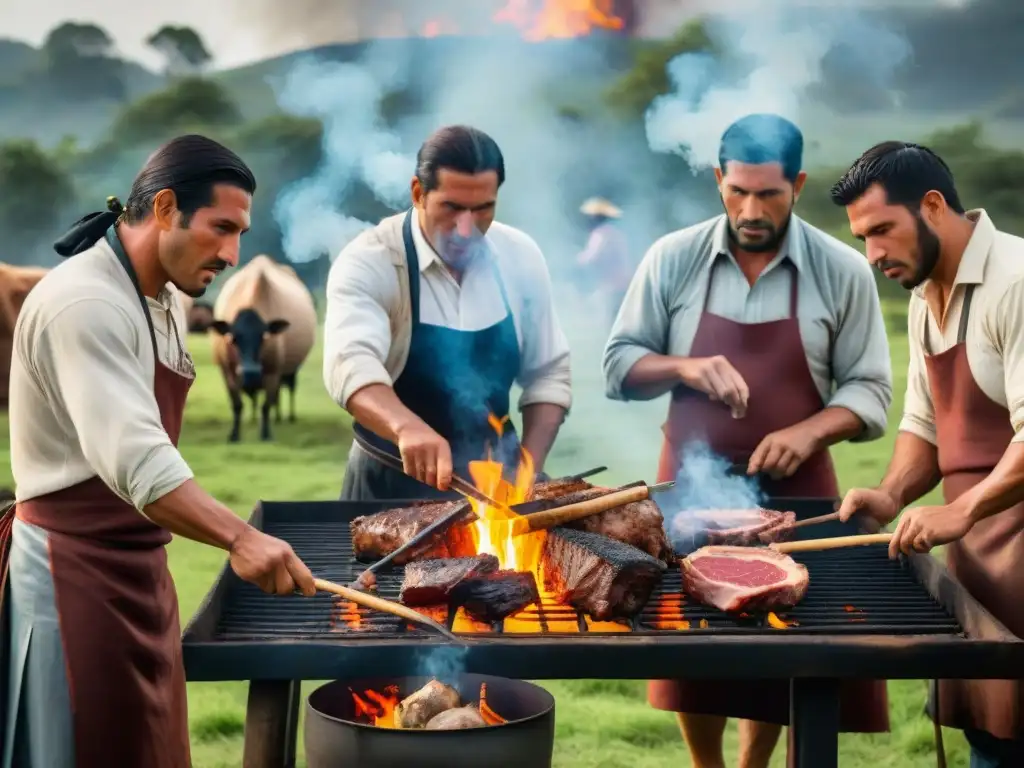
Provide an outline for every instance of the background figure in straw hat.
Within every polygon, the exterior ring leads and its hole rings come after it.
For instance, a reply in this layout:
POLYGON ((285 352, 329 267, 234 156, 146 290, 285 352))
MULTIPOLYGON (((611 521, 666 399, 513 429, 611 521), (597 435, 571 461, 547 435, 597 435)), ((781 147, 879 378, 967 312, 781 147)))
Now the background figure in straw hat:
POLYGON ((609 327, 613 323, 633 275, 635 265, 631 259, 625 234, 615 222, 622 217, 622 211, 606 199, 594 197, 586 201, 580 209, 589 221, 591 232, 585 248, 577 257, 577 264, 583 273, 586 284, 607 308, 609 327))

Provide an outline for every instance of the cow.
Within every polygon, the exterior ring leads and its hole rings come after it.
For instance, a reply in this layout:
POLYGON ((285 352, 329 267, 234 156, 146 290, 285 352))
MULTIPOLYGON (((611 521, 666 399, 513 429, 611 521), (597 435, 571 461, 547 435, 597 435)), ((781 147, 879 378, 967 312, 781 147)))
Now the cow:
POLYGON ((187 329, 190 334, 205 334, 209 328, 214 319, 213 307, 207 302, 198 301, 191 297, 179 291, 179 295, 187 321, 187 329))
POLYGON ((260 390, 264 392, 261 414, 261 440, 271 440, 270 410, 276 408, 277 422, 281 421, 279 395, 282 384, 290 390, 290 421, 295 421, 295 394, 297 372, 314 345, 318 319, 310 291, 291 268, 276 263, 266 255, 256 257, 225 282, 214 304, 214 318, 209 330, 213 337, 213 358, 221 371, 232 403, 233 423, 228 440, 233 443, 239 441, 244 393, 251 398, 255 412, 260 390))
POLYGON ((50 271, 46 268, 29 266, 16 266, 0 262, 0 367, 0 408, 4 409, 8 408, 10 370, 15 326, 21 308, 30 290, 50 271))

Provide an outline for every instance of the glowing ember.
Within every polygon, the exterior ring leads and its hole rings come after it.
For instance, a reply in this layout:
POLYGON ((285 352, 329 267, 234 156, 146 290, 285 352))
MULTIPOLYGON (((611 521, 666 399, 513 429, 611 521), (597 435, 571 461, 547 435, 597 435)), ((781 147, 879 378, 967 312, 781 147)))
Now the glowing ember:
POLYGON ((396 728, 394 713, 399 701, 399 690, 397 686, 393 685, 385 688, 382 694, 368 689, 361 696, 352 691, 354 706, 354 712, 356 719, 370 721, 377 727, 386 728, 396 728))
POLYGON ((582 37, 598 29, 621 31, 625 26, 625 21, 614 13, 614 0, 508 0, 505 6, 500 9, 494 17, 496 23, 509 24, 518 28, 526 40, 533 41, 582 37))
POLYGON ((798 626, 798 622, 781 618, 773 612, 769 612, 767 616, 767 621, 770 626, 777 629, 785 629, 794 626, 798 626))
POLYGON ((486 700, 486 683, 482 683, 479 696, 479 711, 481 716, 487 724, 491 726, 503 724, 508 721, 493 711, 486 700))

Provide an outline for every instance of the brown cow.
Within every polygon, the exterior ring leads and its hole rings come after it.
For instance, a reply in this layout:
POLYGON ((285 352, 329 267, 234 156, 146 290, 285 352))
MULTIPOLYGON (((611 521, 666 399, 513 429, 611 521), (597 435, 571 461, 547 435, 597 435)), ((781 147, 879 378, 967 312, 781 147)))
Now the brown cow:
POLYGON ((221 370, 230 396, 233 412, 233 425, 229 437, 230 443, 239 441, 244 392, 253 400, 254 415, 260 389, 264 392, 260 439, 271 439, 269 414, 272 407, 277 409, 277 421, 281 420, 279 393, 282 384, 291 391, 290 420, 295 421, 295 392, 297 372, 315 343, 317 317, 311 294, 292 269, 278 264, 266 256, 258 256, 225 282, 215 302, 213 322, 209 328, 213 335, 213 358, 221 370))
POLYGON ((0 408, 8 408, 10 370, 13 347, 14 328, 21 308, 29 292, 48 272, 47 268, 13 265, 0 263, 0 367, 0 408))

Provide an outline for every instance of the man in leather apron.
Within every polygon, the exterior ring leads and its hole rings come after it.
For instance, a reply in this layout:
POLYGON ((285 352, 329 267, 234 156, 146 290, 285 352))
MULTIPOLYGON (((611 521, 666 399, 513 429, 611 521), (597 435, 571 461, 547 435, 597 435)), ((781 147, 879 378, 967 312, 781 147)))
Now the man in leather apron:
MULTIPOLYGON (((1024 450, 1024 240, 998 231, 984 210, 965 211, 946 163, 928 149, 904 142, 887 142, 869 149, 833 188, 833 201, 846 207, 853 234, 865 242, 868 262, 912 292, 908 314, 910 357, 904 414, 887 473, 878 488, 850 490, 841 507, 842 518, 866 511, 884 525, 895 520, 900 511, 942 483, 945 505, 907 509, 899 519, 891 544, 891 554, 921 552, 945 544, 948 567, 969 592, 1012 632, 1024 639, 1024 450)), ((1024 688, 1020 680, 987 681, 939 680, 929 710, 941 725, 963 729, 972 747, 971 768, 1007 768, 1024 765, 1024 688)))
MULTIPOLYGON (((699 442, 761 480, 761 491, 773 497, 838 497, 838 484, 828 447, 843 440, 874 440, 883 434, 891 395, 891 364, 879 300, 871 272, 857 252, 800 220, 792 211, 804 181, 801 132, 795 125, 774 115, 751 115, 736 122, 723 135, 716 175, 726 214, 665 237, 651 248, 631 285, 606 348, 604 364, 608 394, 619 399, 649 399, 672 392, 657 480, 676 479, 684 447, 699 442)), ((765 768, 789 714, 789 681, 738 682, 661 680, 650 683, 649 698, 654 707, 680 713, 680 723, 696 768, 723 768, 722 737, 727 717, 741 717, 740 767, 765 768)), ((889 729, 884 681, 850 681, 841 688, 841 727, 844 731, 877 732, 889 729)))
POLYGON ((498 194, 505 175, 502 153, 492 138, 474 128, 455 126, 439 129, 421 147, 411 185, 413 209, 385 220, 350 243, 335 260, 328 279, 325 330, 324 382, 333 399, 353 415, 356 440, 349 456, 342 491, 343 500, 418 499, 444 495, 453 471, 468 479, 468 463, 490 456, 513 471, 520 462, 520 444, 509 418, 511 387, 517 382, 522 388, 523 446, 540 472, 571 402, 569 348, 556 316, 548 271, 539 247, 525 233, 494 221, 498 194), (401 459, 405 473, 386 467, 361 447, 361 441, 401 459))
POLYGON ((184 346, 184 316, 175 288, 198 297, 222 269, 237 264, 241 234, 248 228, 255 178, 240 159, 221 145, 199 136, 185 136, 164 145, 148 161, 136 179, 125 209, 112 197, 106 212, 87 215, 54 247, 67 260, 44 277, 26 299, 16 327, 11 373, 11 456, 18 503, 0 522, 0 556, 4 585, 0 639, 6 652, 0 663, 0 764, 5 768, 188 768, 191 763, 177 598, 164 547, 175 534, 225 549, 237 575, 271 593, 315 592, 311 574, 287 544, 255 530, 201 489, 176 448, 194 368, 184 346))

